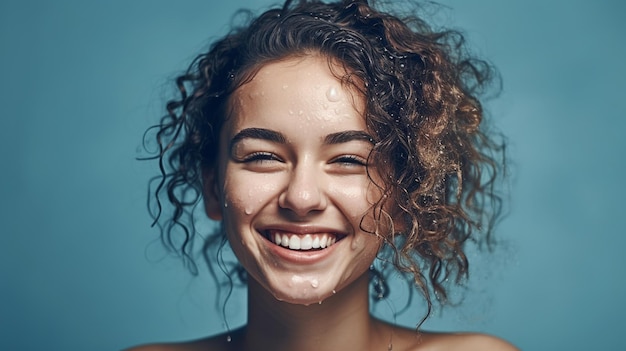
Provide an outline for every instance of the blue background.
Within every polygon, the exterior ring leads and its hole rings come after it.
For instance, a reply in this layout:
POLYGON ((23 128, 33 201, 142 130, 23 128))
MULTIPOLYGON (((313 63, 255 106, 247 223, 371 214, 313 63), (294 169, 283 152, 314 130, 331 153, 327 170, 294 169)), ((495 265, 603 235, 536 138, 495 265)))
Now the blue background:
MULTIPOLYGON (((265 8, 272 1, 234 0, 226 2, 198 1, 123 1, 95 2, 71 0, 17 2, 0 2, 0 178, 0 350, 110 350, 144 342, 195 338, 225 330, 220 312, 214 310, 214 290, 206 273, 193 279, 177 260, 164 255, 145 209, 146 185, 155 165, 137 162, 143 130, 162 114, 163 101, 171 94, 171 79, 217 36, 226 32, 231 14, 240 7, 265 8)), ((473 254, 472 280, 461 308, 438 311, 425 327, 440 330, 474 330, 496 334, 527 350, 626 350, 623 332, 626 309, 624 198, 625 150, 626 40, 625 4, 618 1, 544 1, 448 0, 437 16, 439 23, 464 28, 475 51, 496 63, 504 78, 504 93, 489 105, 495 124, 508 136, 511 165, 510 214, 501 224, 498 234, 503 243, 494 254, 473 254)), ((241 292, 227 305, 229 325, 242 324, 245 307, 238 302, 241 292)), ((414 326, 420 315, 405 313, 396 322, 414 326)), ((376 311, 389 314, 384 302, 376 311)))

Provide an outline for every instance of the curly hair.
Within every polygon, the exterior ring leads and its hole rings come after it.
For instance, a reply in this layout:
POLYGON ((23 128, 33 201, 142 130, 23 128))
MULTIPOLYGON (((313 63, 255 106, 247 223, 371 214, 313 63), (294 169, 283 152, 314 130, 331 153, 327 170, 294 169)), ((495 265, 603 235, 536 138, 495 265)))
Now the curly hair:
MULTIPOLYGON (((334 72, 342 82, 359 90, 366 100, 365 121, 376 141, 367 164, 375 164, 380 175, 376 184, 384 195, 371 209, 378 222, 402 223, 402 232, 378 233, 378 227, 367 231, 384 237, 386 249, 379 253, 399 271, 410 276, 427 301, 430 312, 432 292, 444 304, 447 296, 446 281, 451 278, 459 284, 467 277, 469 263, 463 248, 468 239, 490 243, 493 226, 500 213, 500 199, 494 186, 504 169, 504 143, 495 140, 482 123, 485 113, 478 98, 500 80, 492 65, 468 55, 462 34, 452 30, 435 31, 422 19, 414 15, 400 17, 377 9, 364 0, 348 0, 326 3, 316 0, 286 1, 282 7, 268 10, 214 43, 207 52, 198 56, 185 73, 175 80, 181 97, 167 102, 167 113, 156 127, 157 153, 152 159, 157 159, 161 171, 156 188, 150 191, 153 201, 150 206, 155 222, 161 224, 161 238, 166 247, 182 256, 194 273, 197 269, 194 259, 194 240, 198 234, 193 226, 193 210, 202 199, 202 170, 216 167, 219 134, 226 115, 229 96, 239 87, 249 81, 264 64, 296 56, 319 55, 344 68, 334 72), (160 199, 164 194, 174 208, 171 216, 163 219, 160 199)), ((204 239, 204 250, 220 241, 223 235, 218 231, 204 239)))

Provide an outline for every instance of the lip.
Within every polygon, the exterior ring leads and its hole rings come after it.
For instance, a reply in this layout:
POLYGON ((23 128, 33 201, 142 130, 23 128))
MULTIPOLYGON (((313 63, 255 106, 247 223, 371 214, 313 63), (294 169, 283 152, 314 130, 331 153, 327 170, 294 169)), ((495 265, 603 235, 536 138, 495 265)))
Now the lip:
POLYGON ((274 225, 263 228, 259 228, 257 232, 263 239, 263 245, 271 252, 273 256, 281 259, 285 261, 297 264, 313 264, 322 261, 334 252, 336 248, 347 235, 345 231, 321 226, 311 225, 274 225), (320 250, 292 250, 276 244, 268 237, 267 233, 271 231, 277 231, 299 235, 312 234, 332 233, 337 236, 337 241, 332 245, 320 250))

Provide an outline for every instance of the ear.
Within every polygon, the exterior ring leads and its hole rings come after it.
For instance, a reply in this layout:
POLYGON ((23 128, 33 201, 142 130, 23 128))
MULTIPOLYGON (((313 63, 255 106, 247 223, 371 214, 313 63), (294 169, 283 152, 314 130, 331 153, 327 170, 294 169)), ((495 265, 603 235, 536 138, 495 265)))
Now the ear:
POLYGON ((203 168, 202 172, 203 192, 203 199, 206 213, 209 218, 216 221, 220 221, 222 218, 222 209, 221 202, 218 189, 219 185, 217 179, 217 170, 213 169, 203 168))

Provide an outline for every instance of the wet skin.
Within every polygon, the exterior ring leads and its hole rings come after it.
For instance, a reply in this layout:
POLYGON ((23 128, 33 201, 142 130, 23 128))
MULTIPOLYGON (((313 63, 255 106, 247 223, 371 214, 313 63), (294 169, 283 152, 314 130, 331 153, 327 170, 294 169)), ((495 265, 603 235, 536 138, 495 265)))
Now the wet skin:
MULTIPOLYGON (((331 73, 326 59, 314 56, 284 60, 264 65, 251 81, 237 90, 230 99, 230 114, 221 132, 218 168, 204 171, 204 197, 207 214, 213 219, 220 220, 236 255, 248 273, 248 325, 223 334, 190 342, 139 346, 132 351, 269 350, 387 350, 408 351, 471 350, 516 350, 511 344, 487 335, 418 332, 378 320, 369 315, 368 270, 381 245, 381 238, 360 228, 375 228, 368 209, 381 195, 368 176, 365 164, 372 145, 363 117, 364 102, 362 96, 341 84, 331 73)), ((374 165, 368 165, 369 173, 379 180, 374 165)))
POLYGON ((366 162, 374 141, 367 131, 363 115, 364 105, 363 97, 353 89, 342 84, 331 72, 325 58, 308 56, 269 63, 262 67, 251 81, 239 88, 230 98, 230 114, 221 132, 218 172, 208 174, 209 189, 206 203, 207 213, 213 219, 221 220, 235 254, 251 277, 278 300, 307 305, 324 300, 366 273, 381 245, 380 238, 361 229, 361 220, 365 216, 365 227, 373 228, 367 215, 372 203, 381 196, 367 175, 366 162))

